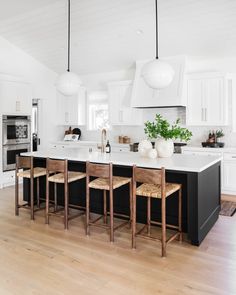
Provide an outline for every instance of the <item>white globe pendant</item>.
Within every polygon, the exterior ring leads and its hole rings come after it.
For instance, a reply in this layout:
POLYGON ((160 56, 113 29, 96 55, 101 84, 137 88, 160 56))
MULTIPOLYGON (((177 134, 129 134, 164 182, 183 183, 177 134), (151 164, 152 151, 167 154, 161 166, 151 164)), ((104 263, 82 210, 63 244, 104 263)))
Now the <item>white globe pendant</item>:
POLYGON ((59 75, 56 81, 56 87, 59 92, 66 96, 70 96, 75 94, 78 93, 79 88, 81 84, 82 84, 80 79, 75 73, 71 72, 66 72, 60 75, 59 75))
POLYGON ((155 60, 149 62, 143 66, 142 71, 142 75, 145 81, 149 87, 156 89, 161 89, 166 87, 172 82, 175 73, 171 65, 164 61, 160 61, 159 59, 155 59, 155 60))

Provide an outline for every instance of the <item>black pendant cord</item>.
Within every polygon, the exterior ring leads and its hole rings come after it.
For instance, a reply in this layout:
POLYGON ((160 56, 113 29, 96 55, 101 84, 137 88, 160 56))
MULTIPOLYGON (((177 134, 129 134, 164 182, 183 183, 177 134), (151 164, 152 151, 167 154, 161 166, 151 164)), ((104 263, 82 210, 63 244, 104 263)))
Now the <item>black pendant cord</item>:
POLYGON ((67 71, 70 72, 70 0, 68 0, 68 66, 67 71))
POLYGON ((158 11, 157 4, 157 0, 155 0, 155 8, 156 16, 155 14, 156 18, 156 59, 157 59, 159 58, 158 53, 158 11))

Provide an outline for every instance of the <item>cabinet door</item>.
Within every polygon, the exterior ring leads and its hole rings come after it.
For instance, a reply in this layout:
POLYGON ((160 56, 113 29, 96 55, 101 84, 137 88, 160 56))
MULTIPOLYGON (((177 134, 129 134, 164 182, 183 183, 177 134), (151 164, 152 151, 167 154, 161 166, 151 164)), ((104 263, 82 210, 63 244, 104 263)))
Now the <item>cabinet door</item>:
POLYGON ((204 90, 205 98, 205 104, 204 113, 205 121, 206 121, 208 125, 223 125, 227 124, 227 117, 225 113, 225 111, 228 105, 227 96, 225 95, 224 86, 224 78, 218 77, 217 78, 213 78, 207 79, 204 81, 205 85, 205 92, 204 90))
POLYGON ((204 101, 203 90, 204 92, 203 84, 203 80, 201 79, 189 79, 187 82, 187 114, 186 119, 187 125, 204 125, 204 101))
POLYGON ((26 114, 31 115, 32 111, 32 93, 30 85, 21 83, 20 82, 17 86, 17 90, 16 105, 16 111, 18 111, 23 114, 26 114))
POLYGON ((1 113, 6 114, 16 113, 16 104, 17 90, 16 83, 7 81, 1 81, 0 84, 0 99, 1 109, 1 113))
POLYGON ((81 87, 79 90, 78 94, 77 94, 73 96, 67 97, 59 93, 57 93, 57 100, 58 120, 58 125, 65 125, 72 126, 81 125, 85 125, 86 113, 86 92, 85 88, 81 87))
POLYGON ((223 163, 223 178, 222 189, 225 191, 231 191, 236 192, 236 183, 235 179, 236 171, 236 161, 232 161, 230 162, 226 161, 224 162, 223 163))
POLYGON ((25 83, 16 82, 12 81, 1 81, 0 84, 0 97, 1 113, 10 114, 24 114, 31 115, 32 103, 32 98, 29 85, 25 83))
POLYGON ((135 109, 131 107, 131 103, 132 85, 133 87, 132 81, 123 81, 119 82, 113 82, 108 84, 109 98, 110 123, 113 125, 142 125, 142 111, 135 109))

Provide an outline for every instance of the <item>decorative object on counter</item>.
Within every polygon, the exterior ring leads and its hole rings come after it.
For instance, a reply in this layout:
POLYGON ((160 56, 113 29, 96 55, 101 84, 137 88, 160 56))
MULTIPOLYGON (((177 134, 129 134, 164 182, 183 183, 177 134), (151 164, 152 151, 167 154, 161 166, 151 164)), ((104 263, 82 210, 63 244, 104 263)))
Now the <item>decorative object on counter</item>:
POLYGON ((202 142, 202 146, 204 147, 219 148, 223 148, 224 146, 224 142, 219 142, 219 138, 221 138, 225 135, 224 134, 222 129, 221 129, 214 131, 213 129, 212 133, 210 130, 209 133, 208 138, 206 142, 202 142))
POLYGON ((129 144, 131 142, 131 138, 127 136, 119 136, 118 139, 119 144, 120 143, 129 144))
POLYGON ((154 148, 150 149, 149 149, 147 153, 147 157, 151 159, 157 158, 157 150, 154 148))
POLYGON ((75 73, 71 72, 70 71, 70 0, 68 0, 68 32, 67 49, 68 53, 67 60, 68 63, 67 72, 63 73, 64 74, 59 75, 56 81, 56 87, 59 92, 66 96, 70 96, 75 94, 78 93, 79 88, 81 84, 81 80, 80 79, 75 73))
POLYGON ((105 149, 106 153, 111 153, 111 147, 108 139, 105 149))
POLYGON ((130 137, 126 136, 124 136, 123 139, 123 143, 125 144, 129 144, 131 141, 130 137))
POLYGON ((147 157, 148 155, 149 150, 153 149, 152 148, 152 143, 150 141, 146 140, 142 140, 139 144, 138 146, 138 150, 139 154, 143 157, 147 157))
POLYGON ((159 59, 158 52, 158 17, 157 0, 155 0, 156 24, 156 59, 153 60, 144 65, 143 70, 142 68, 142 73, 144 80, 148 85, 150 87, 156 89, 161 89, 167 87, 172 81, 175 73, 171 65, 164 61, 160 61, 159 59))
POLYGON ((145 126, 144 130, 148 137, 148 138, 152 139, 150 138, 156 139, 155 146, 157 150, 158 156, 159 157, 171 157, 174 151, 174 148, 173 139, 179 139, 182 141, 187 141, 191 140, 192 132, 187 129, 180 126, 180 119, 177 119, 172 125, 165 119, 159 114, 156 114, 155 120, 154 122, 150 122, 150 121, 145 122, 145 126))
POLYGON ((72 130, 71 125, 68 130, 65 130, 65 135, 72 134, 73 133, 72 130))

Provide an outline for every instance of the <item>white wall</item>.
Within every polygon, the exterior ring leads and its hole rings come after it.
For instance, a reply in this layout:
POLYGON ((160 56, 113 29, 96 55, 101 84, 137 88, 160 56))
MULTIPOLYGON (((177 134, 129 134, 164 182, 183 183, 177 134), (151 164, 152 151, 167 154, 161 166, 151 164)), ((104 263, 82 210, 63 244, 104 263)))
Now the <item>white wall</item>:
POLYGON ((22 77, 26 81, 32 84, 33 92, 33 98, 40 98, 42 103, 42 110, 40 118, 40 132, 41 142, 42 146, 47 144, 48 140, 56 140, 60 137, 61 131, 59 131, 55 124, 56 120, 56 113, 55 109, 56 101, 56 94, 54 85, 57 74, 46 67, 29 55, 20 49, 10 43, 6 40, 0 36, 0 74, 7 74, 22 77))
MULTIPOLYGON (((228 58, 209 59, 198 57, 189 57, 187 60, 187 72, 210 71, 236 72, 236 57, 228 58)), ((106 73, 95 74, 83 76, 81 78, 88 89, 92 91, 97 90, 106 89, 106 82, 116 80, 134 79, 134 70, 130 69, 131 70, 106 73)), ((139 141, 145 137, 144 131, 144 127, 120 126, 115 126, 107 133, 111 141, 117 141, 119 135, 125 135, 130 136, 133 142, 139 141)), ((186 112, 184 108, 171 108, 161 109, 158 108, 154 109, 144 109, 144 121, 154 119, 156 113, 160 113, 172 122, 177 118, 181 118, 181 120, 184 124, 186 112)), ((205 141, 208 135, 209 130, 215 130, 222 127, 203 127, 197 126, 195 127, 187 127, 194 133, 190 144, 195 145, 200 145, 202 141, 205 141)), ((232 133, 231 129, 231 125, 222 128, 225 134, 223 140, 227 146, 236 146, 236 133, 232 133)), ((100 134, 96 131, 88 131, 85 127, 81 127, 83 140, 100 140, 100 134)), ((230 125, 231 123, 231 116, 230 118, 230 125)))

